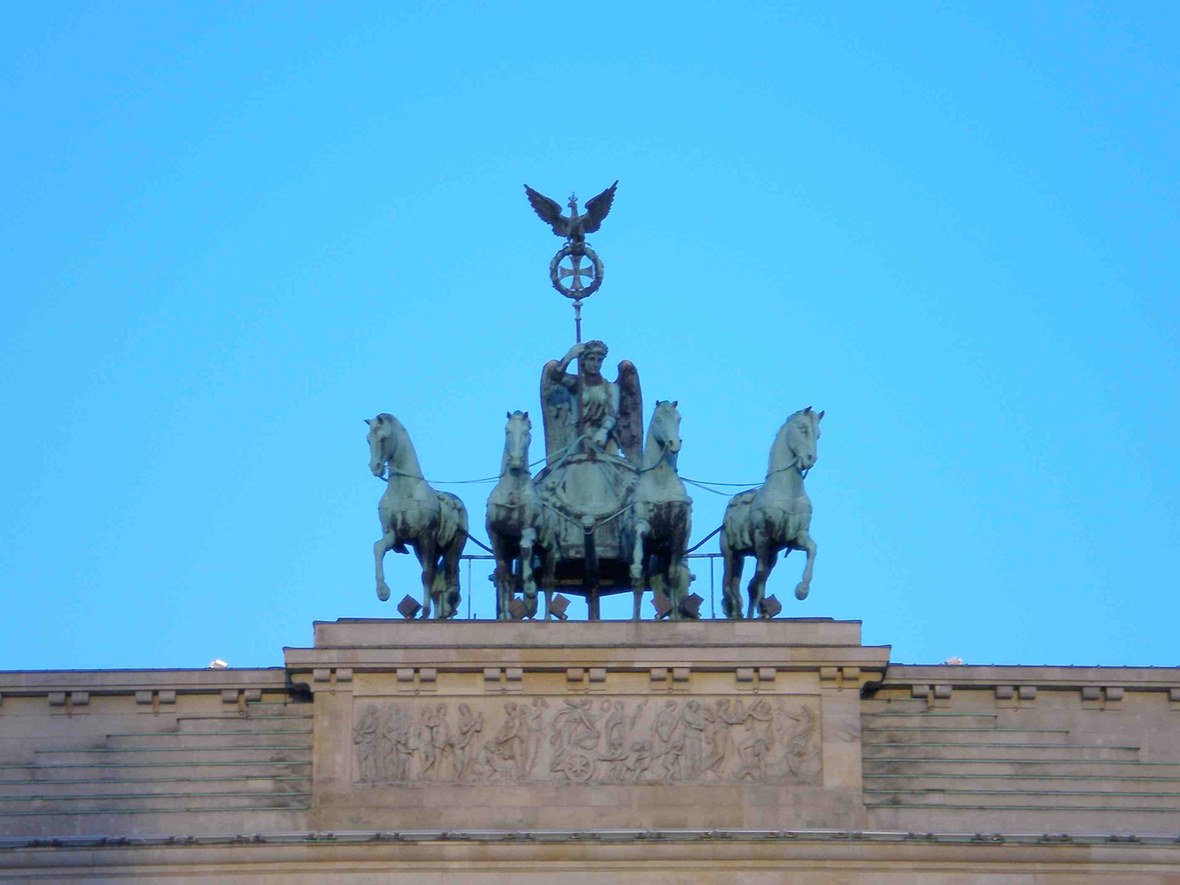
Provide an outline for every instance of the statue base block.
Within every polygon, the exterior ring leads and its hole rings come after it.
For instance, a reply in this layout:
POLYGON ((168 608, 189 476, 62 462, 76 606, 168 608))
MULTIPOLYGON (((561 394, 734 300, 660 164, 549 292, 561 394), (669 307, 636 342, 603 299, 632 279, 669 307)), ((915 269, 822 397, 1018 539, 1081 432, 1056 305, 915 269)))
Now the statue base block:
POLYGON ((860 689, 884 676, 889 648, 860 645, 860 622, 822 619, 768 621, 440 622, 349 620, 315 623, 315 647, 285 649, 287 673, 314 694, 314 829, 443 827, 463 829, 862 826, 860 689))

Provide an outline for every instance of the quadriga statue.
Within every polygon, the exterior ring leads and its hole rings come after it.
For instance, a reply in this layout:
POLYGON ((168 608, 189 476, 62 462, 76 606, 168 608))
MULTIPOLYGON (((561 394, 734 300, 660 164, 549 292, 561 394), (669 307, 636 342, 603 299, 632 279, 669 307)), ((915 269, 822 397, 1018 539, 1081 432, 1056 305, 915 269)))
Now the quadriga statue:
POLYGON ((730 500, 724 518, 721 536, 721 551, 723 558, 723 610, 728 618, 741 618, 740 584, 744 557, 751 554, 757 558, 757 570, 748 587, 749 603, 747 617, 765 616, 762 606, 766 582, 774 566, 778 551, 803 550, 807 555, 803 576, 795 591, 797 599, 805 599, 809 592, 816 547, 809 534, 812 506, 804 488, 804 476, 817 461, 817 443, 824 411, 814 412, 810 406, 790 415, 778 432, 771 450, 766 481, 758 489, 741 493, 730 500))
POLYGON ((422 618, 429 618, 434 603, 434 616, 439 619, 455 617, 460 603, 459 560, 467 540, 468 520, 466 508, 456 495, 434 490, 424 479, 414 447, 404 426, 391 414, 383 413, 365 421, 369 425, 370 467, 373 475, 387 479, 387 486, 378 507, 382 536, 374 545, 377 594, 382 601, 389 600, 390 590, 384 579, 383 558, 388 549, 405 554, 410 545, 420 561, 423 590, 422 618))

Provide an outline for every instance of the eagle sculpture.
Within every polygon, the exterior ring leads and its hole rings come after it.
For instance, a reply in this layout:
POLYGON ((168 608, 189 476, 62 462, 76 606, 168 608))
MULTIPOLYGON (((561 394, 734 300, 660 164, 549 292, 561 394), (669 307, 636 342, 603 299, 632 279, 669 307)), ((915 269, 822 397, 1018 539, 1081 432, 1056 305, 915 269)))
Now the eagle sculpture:
POLYGON ((571 195, 568 205, 570 209, 570 216, 562 215, 562 207, 556 202, 528 186, 524 185, 528 199, 537 215, 544 221, 551 226, 554 233, 569 240, 575 247, 584 246, 585 234, 596 232, 599 228, 602 221, 610 211, 618 180, 608 188, 586 202, 585 213, 579 214, 576 195, 571 195))

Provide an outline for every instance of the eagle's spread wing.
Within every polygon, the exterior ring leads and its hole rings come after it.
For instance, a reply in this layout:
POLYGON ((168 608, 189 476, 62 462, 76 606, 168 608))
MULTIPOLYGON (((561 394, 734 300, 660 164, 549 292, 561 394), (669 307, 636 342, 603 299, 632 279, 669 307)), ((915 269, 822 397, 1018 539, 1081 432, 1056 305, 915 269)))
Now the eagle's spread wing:
POLYGON ((610 211, 618 181, 616 180, 610 187, 588 201, 585 206, 586 210, 582 218, 584 232, 592 233, 598 230, 602 221, 610 211))
POLYGON ((561 206, 556 202, 533 189, 527 185, 524 185, 528 199, 537 215, 544 221, 552 226, 553 232, 557 235, 563 237, 569 236, 569 218, 563 216, 561 206))

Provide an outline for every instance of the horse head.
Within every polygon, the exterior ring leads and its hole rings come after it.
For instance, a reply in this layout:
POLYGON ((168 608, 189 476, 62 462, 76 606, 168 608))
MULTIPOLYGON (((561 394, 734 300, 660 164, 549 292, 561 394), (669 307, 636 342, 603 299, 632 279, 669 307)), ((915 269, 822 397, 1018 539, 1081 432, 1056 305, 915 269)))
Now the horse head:
POLYGON ((810 469, 817 462, 817 441, 821 434, 820 423, 825 411, 816 412, 809 406, 794 413, 786 421, 787 443, 796 460, 796 466, 802 472, 810 469))
POLYGON ((375 476, 384 477, 386 463, 396 455, 396 441, 395 427, 396 419, 388 413, 381 413, 373 419, 365 419, 365 423, 370 427, 366 437, 370 447, 370 470, 375 476))
POLYGON ((666 451, 670 455, 675 455, 680 451, 682 444, 680 433, 681 416, 677 408, 678 401, 657 401, 648 432, 647 443, 649 447, 654 443, 660 448, 661 454, 666 451))
POLYGON ((529 449, 531 444, 531 421, 527 412, 516 411, 506 413, 507 421, 505 432, 506 436, 504 455, 502 463, 501 474, 509 470, 527 470, 529 465, 528 460, 529 449))

